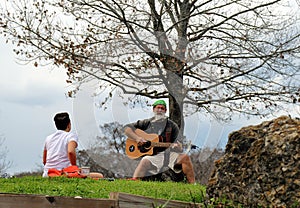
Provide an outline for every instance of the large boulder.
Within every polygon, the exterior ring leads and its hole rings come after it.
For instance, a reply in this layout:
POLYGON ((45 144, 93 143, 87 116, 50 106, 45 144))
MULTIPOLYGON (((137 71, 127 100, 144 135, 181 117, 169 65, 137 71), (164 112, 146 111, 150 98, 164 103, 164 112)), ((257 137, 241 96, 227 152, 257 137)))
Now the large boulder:
POLYGON ((207 187, 207 193, 210 198, 226 198, 244 204, 245 207, 300 207, 300 120, 291 118, 287 116, 282 116, 273 120, 264 122, 258 125, 245 127, 237 131, 231 133, 225 150, 225 155, 215 162, 215 168, 209 181, 207 187))

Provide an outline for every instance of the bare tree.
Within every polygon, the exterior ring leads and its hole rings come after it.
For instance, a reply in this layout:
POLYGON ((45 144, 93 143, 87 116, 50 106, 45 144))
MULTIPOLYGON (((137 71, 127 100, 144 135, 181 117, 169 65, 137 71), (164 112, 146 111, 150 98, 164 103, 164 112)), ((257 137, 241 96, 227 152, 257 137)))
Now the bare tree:
POLYGON ((110 123, 106 123, 100 126, 99 127, 100 131, 102 134, 102 136, 97 136, 94 144, 92 144, 93 148, 96 147, 101 147, 103 151, 107 152, 109 154, 118 153, 125 154, 125 149, 126 137, 124 136, 123 129, 123 125, 122 125, 117 122, 112 122, 110 123))
POLYGON ((97 136, 94 141, 87 150, 80 151, 78 159, 80 164, 88 165, 96 171, 102 172, 106 177, 130 177, 133 173, 133 172, 139 161, 138 159, 136 160, 129 159, 125 153, 125 146, 126 138, 123 133, 123 126, 117 122, 113 122, 111 123, 107 123, 103 125, 99 126, 101 132, 101 136, 97 136))
POLYGON ((11 167, 12 163, 13 162, 7 161, 7 155, 8 151, 6 147, 3 146, 5 139, 4 137, 0 135, 0 148, 1 146, 0 153, 0 175, 4 174, 7 169, 11 167))
POLYGON ((220 148, 216 148, 212 149, 206 147, 194 151, 190 154, 192 162, 193 162, 196 179, 200 184, 205 184, 206 186, 211 176, 212 172, 215 168, 215 161, 219 159, 223 156, 225 152, 224 150, 220 148), (201 158, 200 160, 198 159, 201 158))
POLYGON ((1 3, 2 7, 0 23, 2 34, 15 45, 15 52, 22 60, 34 62, 35 66, 48 63, 65 67, 69 76, 68 82, 77 84, 73 91, 68 93, 72 97, 81 84, 95 79, 99 81, 99 89, 114 89, 119 88, 126 94, 150 98, 169 98, 170 117, 183 127, 183 116, 195 112, 208 113, 216 117, 225 119, 229 118, 235 113, 264 116, 287 104, 299 102, 299 46, 299 9, 291 9, 293 1, 283 0, 222 0, 218 1, 204 0, 149 0, 145 1, 129 0, 12 0, 1 3))

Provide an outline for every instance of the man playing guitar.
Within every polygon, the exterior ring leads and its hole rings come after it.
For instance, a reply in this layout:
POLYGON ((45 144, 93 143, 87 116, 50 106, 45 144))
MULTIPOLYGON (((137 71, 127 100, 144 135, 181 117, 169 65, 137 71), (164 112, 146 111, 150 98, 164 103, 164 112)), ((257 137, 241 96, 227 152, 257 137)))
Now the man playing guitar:
POLYGON ((182 149, 181 141, 177 138, 179 134, 179 129, 176 123, 169 119, 165 114, 167 109, 166 104, 164 100, 157 100, 153 105, 153 109, 154 117, 150 118, 151 119, 139 120, 134 123, 129 124, 125 126, 124 131, 127 137, 136 142, 139 147, 147 146, 149 142, 143 135, 147 135, 145 134, 137 133, 141 131, 140 130, 144 131, 148 134, 155 134, 159 135, 159 142, 167 143, 171 143, 170 148, 166 147, 154 147, 153 151, 153 155, 147 155, 143 156, 137 167, 134 172, 133 178, 142 178, 150 174, 154 175, 162 171, 164 167, 170 168, 176 173, 183 171, 189 183, 195 183, 195 177, 192 163, 190 157, 186 154, 181 153, 182 149))

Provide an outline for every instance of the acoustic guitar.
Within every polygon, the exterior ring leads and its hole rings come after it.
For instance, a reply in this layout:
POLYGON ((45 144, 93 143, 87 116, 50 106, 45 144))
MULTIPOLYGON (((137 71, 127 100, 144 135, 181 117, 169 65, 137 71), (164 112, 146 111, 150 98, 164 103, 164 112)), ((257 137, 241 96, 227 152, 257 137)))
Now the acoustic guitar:
POLYGON ((156 147, 165 147, 167 148, 173 145, 173 143, 167 143, 159 142, 159 135, 155 134, 149 134, 139 129, 136 129, 135 132, 137 135, 143 138, 148 141, 146 143, 142 145, 138 145, 138 143, 134 140, 130 138, 127 138, 126 143, 126 149, 125 151, 128 157, 132 159, 136 159, 142 156, 147 155, 153 155, 153 148, 156 147))

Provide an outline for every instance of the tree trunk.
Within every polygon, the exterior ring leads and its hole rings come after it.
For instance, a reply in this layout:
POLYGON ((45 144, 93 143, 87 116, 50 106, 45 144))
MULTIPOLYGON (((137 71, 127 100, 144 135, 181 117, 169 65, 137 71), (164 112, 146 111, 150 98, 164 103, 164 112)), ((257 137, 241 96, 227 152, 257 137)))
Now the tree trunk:
POLYGON ((180 73, 183 68, 183 63, 177 60, 172 58, 173 59, 168 59, 168 60, 165 64, 167 72, 167 75, 165 80, 165 84, 168 90, 169 96, 168 94, 169 102, 169 115, 170 119, 174 121, 178 126, 180 130, 180 136, 183 136, 184 125, 183 108, 183 101, 185 97, 185 93, 183 83, 183 78, 182 73, 180 73))
POLYGON ((169 97, 169 115, 170 119, 174 121, 178 126, 180 130, 181 134, 182 136, 183 134, 184 126, 183 109, 183 101, 181 100, 176 99, 175 97, 170 94, 169 97))

